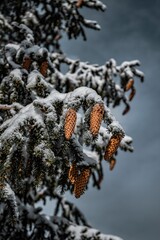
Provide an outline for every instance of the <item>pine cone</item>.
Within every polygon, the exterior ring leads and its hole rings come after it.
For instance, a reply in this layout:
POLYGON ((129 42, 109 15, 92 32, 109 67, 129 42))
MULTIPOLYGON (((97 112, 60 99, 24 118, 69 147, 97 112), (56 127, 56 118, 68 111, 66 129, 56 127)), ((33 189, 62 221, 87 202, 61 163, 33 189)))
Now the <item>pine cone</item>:
POLYGON ((45 61, 41 63, 40 68, 40 72, 45 78, 47 74, 48 65, 48 61, 45 61))
POLYGON ((32 59, 28 56, 24 56, 23 60, 22 67, 28 71, 31 65, 32 61, 32 59))
POLYGON ((78 174, 78 170, 76 166, 76 165, 75 161, 70 167, 68 175, 68 179, 70 180, 71 184, 75 184, 75 183, 77 179, 78 174))
POLYGON ((132 88, 134 84, 134 80, 133 79, 129 79, 129 80, 126 85, 125 87, 125 91, 127 91, 132 88))
POLYGON ((101 123, 103 118, 104 110, 104 105, 102 104, 97 104, 99 103, 95 104, 92 110, 90 117, 90 130, 93 136, 96 136, 98 134, 101 123))
POLYGON ((84 168, 79 176, 78 176, 74 186, 74 194, 76 198, 79 198, 84 192, 87 184, 89 180, 90 174, 91 172, 89 168, 85 168, 85 170, 84 168))
POLYGON ((112 157, 111 158, 109 162, 110 164, 110 170, 112 171, 114 168, 116 164, 116 159, 112 157))
POLYGON ((130 110, 130 106, 127 104, 123 112, 122 111, 122 115, 123 115, 127 114, 130 110))
POLYGON ((104 157, 105 160, 110 160, 110 159, 114 153, 115 153, 118 148, 122 138, 123 137, 119 134, 115 135, 113 135, 110 139, 106 148, 105 154, 104 157))
POLYGON ((133 101, 132 100, 134 97, 136 93, 135 87, 134 89, 133 87, 129 96, 129 101, 133 101))
POLYGON ((68 141, 70 139, 74 130, 76 122, 77 117, 76 112, 74 109, 69 109, 67 112, 65 120, 65 124, 64 129, 65 133, 65 137, 68 141))

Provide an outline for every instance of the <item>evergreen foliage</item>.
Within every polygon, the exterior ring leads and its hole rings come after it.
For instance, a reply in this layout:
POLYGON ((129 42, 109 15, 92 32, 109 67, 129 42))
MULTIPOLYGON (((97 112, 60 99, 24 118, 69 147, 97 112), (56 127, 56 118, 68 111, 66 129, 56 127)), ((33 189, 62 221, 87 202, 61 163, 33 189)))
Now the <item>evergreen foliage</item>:
POLYGON ((0 3, 0 136, 0 226, 0 239, 16 240, 25 239, 35 240, 48 239, 108 239, 118 240, 118 237, 103 235, 97 230, 91 228, 84 216, 77 207, 63 198, 63 192, 69 191, 78 198, 85 192, 89 181, 99 189, 103 178, 103 171, 102 162, 104 158, 110 165, 110 169, 113 169, 116 161, 115 156, 119 148, 125 151, 133 151, 132 138, 126 135, 124 130, 112 114, 109 107, 124 104, 124 115, 130 110, 130 102, 135 94, 134 80, 137 76, 143 82, 143 73, 136 68, 140 65, 138 60, 123 63, 118 66, 115 60, 111 59, 101 66, 68 58, 63 52, 60 45, 60 40, 65 32, 69 39, 81 36, 86 40, 85 28, 101 29, 98 23, 84 18, 79 9, 86 7, 104 11, 106 7, 100 0, 46 0, 36 1, 28 0, 7 0, 0 3), (42 212, 43 208, 36 205, 42 200, 46 204, 48 197, 56 202, 55 211, 52 216, 47 216, 42 212), (56 192, 60 187, 62 195, 56 192), (65 64, 67 71, 61 70, 65 64))

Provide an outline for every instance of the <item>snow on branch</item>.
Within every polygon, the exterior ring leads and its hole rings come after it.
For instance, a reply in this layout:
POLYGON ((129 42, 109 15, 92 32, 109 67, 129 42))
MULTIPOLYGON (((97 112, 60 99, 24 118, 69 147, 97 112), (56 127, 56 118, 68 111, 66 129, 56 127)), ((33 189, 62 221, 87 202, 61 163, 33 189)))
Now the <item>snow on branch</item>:
POLYGON ((68 70, 64 75, 60 75, 58 70, 56 69, 52 76, 56 79, 64 86, 69 86, 68 91, 73 88, 81 86, 86 86, 90 87, 98 92, 106 101, 108 106, 111 103, 114 107, 118 105, 123 101, 126 106, 122 114, 126 114, 129 110, 129 103, 133 98, 135 93, 134 80, 135 77, 139 77, 143 82, 144 74, 139 70, 135 68, 140 65, 140 61, 136 60, 131 61, 122 63, 120 66, 117 65, 115 60, 111 59, 102 66, 91 64, 87 62, 81 62, 78 60, 73 60, 68 58, 63 55, 54 52, 51 56, 52 61, 58 69, 61 69, 61 64, 65 64, 68 66, 68 70))
POLYGON ((99 30, 101 26, 95 21, 86 19, 81 13, 81 8, 86 7, 103 11, 107 8, 100 0, 79 0, 43 1, 34 0, 13 1, 7 0, 7 5, 4 0, 0 4, 0 40, 2 48, 0 50, 0 187, 1 191, 0 196, 0 217, 1 225, 0 238, 11 239, 18 237, 26 239, 80 239, 121 240, 117 237, 101 234, 98 230, 91 228, 84 216, 75 206, 61 196, 57 191, 63 192, 67 190, 77 198, 81 196, 89 186, 91 180, 94 187, 100 188, 103 177, 102 160, 108 161, 111 171, 115 167, 118 149, 133 152, 132 138, 126 135, 122 127, 111 112, 109 106, 116 107, 123 102, 125 106, 123 114, 127 113, 130 108, 130 103, 136 94, 136 77, 143 81, 144 75, 138 68, 140 64, 139 60, 126 61, 117 66, 116 60, 111 59, 102 66, 68 58, 61 51, 59 41, 64 31, 71 38, 76 38, 81 35, 86 40, 85 27, 99 30), (42 208, 35 205, 41 200, 45 204, 48 197, 56 202, 56 207, 51 217, 42 213, 42 208), (8 217, 11 212, 12 218, 8 217))
MULTIPOLYGON (((67 232, 70 232, 70 236, 71 236, 74 238, 72 239, 81 240, 83 236, 84 237, 87 239, 93 239, 97 240, 95 239, 104 240, 122 240, 122 239, 116 236, 111 235, 107 235, 103 234, 98 230, 97 229, 89 228, 81 226, 78 226, 70 225, 67 230, 67 232)), ((67 238, 68 240, 70 239, 68 238, 67 238)))
POLYGON ((34 39, 33 32, 23 24, 18 25, 14 24, 24 35, 24 40, 19 44, 7 44, 4 49, 4 55, 1 56, 1 61, 8 72, 1 72, 0 95, 1 104, 0 109, 2 113, 0 130, 1 134, 0 138, 1 142, 1 162, 3 166, 7 157, 11 169, 6 176, 11 176, 11 183, 14 178, 14 174, 17 174, 17 182, 14 181, 14 187, 18 190, 18 181, 28 176, 29 172, 33 175, 36 183, 43 181, 52 166, 52 173, 56 170, 55 181, 64 188, 65 185, 69 187, 76 197, 80 197, 85 190, 91 175, 95 186, 100 187, 99 183, 103 177, 102 166, 101 162, 103 158, 109 162, 111 171, 114 167, 116 162, 115 156, 119 146, 123 150, 134 151, 131 145, 132 139, 126 136, 123 129, 112 114, 108 107, 111 103, 115 106, 119 105, 122 100, 126 104, 123 114, 129 110, 129 102, 135 93, 134 81, 135 75, 143 80, 143 73, 135 68, 141 64, 136 60, 128 62, 124 62, 118 67, 115 60, 111 59, 102 66, 97 65, 70 59, 59 53, 51 53, 45 48, 34 44, 34 39), (92 158, 91 154, 87 155, 86 153, 95 150, 99 159, 92 158), (61 73, 61 65, 65 63, 68 67, 66 72, 61 73), (59 172, 54 165, 55 161, 59 166, 59 172), (69 171, 70 177, 66 182, 66 176, 69 171), (15 160, 17 167, 11 165, 15 160), (84 147, 85 145, 88 149, 85 153, 84 147), (102 126, 102 120, 107 127, 102 126), (19 153, 19 159, 17 160, 17 153, 19 153), (94 176, 96 172, 98 179, 94 176), (125 95, 130 91, 129 96, 125 95))
POLYGON ((0 199, 5 202, 6 202, 8 207, 9 207, 10 212, 9 216, 10 215, 11 220, 13 224, 17 221, 19 217, 19 213, 16 199, 15 192, 11 189, 10 185, 2 180, 2 182, 0 184, 1 193, 0 194, 0 199))
MULTIPOLYGON (((107 129, 114 135, 124 136, 124 132, 122 128, 112 115, 107 107, 102 108, 104 103, 99 95, 92 89, 85 87, 80 87, 71 92, 62 94, 55 90, 52 91, 48 97, 34 100, 33 103, 29 104, 21 109, 16 115, 1 124, 0 129, 1 137, 0 135, 1 163, 4 166, 6 157, 10 163, 10 170, 7 175, 13 178, 12 171, 19 176, 18 181, 27 174, 26 168, 30 170, 38 179, 43 171, 43 168, 50 168, 57 158, 66 159, 67 155, 71 162, 76 158, 77 166, 80 169, 96 166, 97 162, 83 153, 83 142, 80 143, 76 138, 79 134, 75 132, 75 137, 73 137, 75 124, 71 116, 67 115, 71 108, 76 113, 80 107, 84 109, 84 115, 87 107, 92 111, 84 117, 88 125, 87 131, 90 132, 90 139, 86 139, 91 146, 94 139, 95 143, 104 113, 106 124, 108 121, 107 129), (101 120, 94 109, 96 105, 103 109, 101 120), (13 169, 12 161, 16 161, 18 172, 13 169), (19 161, 16 160, 16 152, 19 151, 19 161), (68 138, 68 131, 71 131, 68 138), (57 108, 61 105, 61 110, 57 108), (36 161, 40 161, 37 166, 36 161), (21 170, 19 173, 19 168, 21 165, 21 170), (97 130, 93 132, 92 128, 97 130), (34 142, 30 140, 34 138, 34 142), (39 169, 41 165, 42 171, 39 169)), ((15 182, 15 186, 20 183, 15 182)), ((86 140, 84 136, 84 145, 86 140)), ((103 155, 102 151, 99 155, 103 155)))
POLYGON ((136 92, 135 85, 135 78, 138 77, 143 81, 144 76, 142 72, 136 68, 140 65, 139 60, 124 62, 119 66, 117 65, 115 60, 111 59, 103 65, 91 64, 77 60, 73 60, 66 57, 62 54, 56 53, 49 53, 47 49, 36 45, 34 45, 33 37, 28 36, 32 36, 30 31, 22 25, 19 25, 19 29, 25 29, 25 39, 19 44, 7 44, 5 47, 5 54, 6 60, 1 57, 1 62, 8 61, 3 65, 8 64, 9 69, 15 69, 9 72, 9 76, 6 76, 6 72, 1 73, 1 82, 0 89, 1 93, 0 97, 4 103, 11 104, 16 101, 24 105, 28 104, 38 97, 45 97, 49 95, 53 88, 55 88, 61 92, 69 92, 79 87, 85 86, 94 89, 104 100, 108 107, 111 103, 114 108, 122 102, 126 105, 123 114, 126 114, 130 108, 130 101, 133 99, 136 92), (62 72, 61 69, 64 63, 68 68, 66 72, 62 72))
POLYGON ((36 43, 41 44, 43 43, 45 47, 54 48, 60 51, 59 39, 62 37, 63 31, 67 34, 69 38, 76 38, 82 36, 85 41, 86 39, 85 28, 92 28, 96 30, 101 29, 97 22, 92 20, 88 20, 81 14, 79 9, 84 7, 92 8, 98 10, 103 11, 107 8, 101 1, 97 0, 67 0, 69 1, 64 0, 54 1, 54 4, 50 0, 46 2, 43 0, 39 2, 38 0, 35 1, 31 0, 29 2, 26 0, 21 1, 21 3, 17 4, 13 4, 13 1, 8 0, 8 5, 2 2, 0 5, 0 9, 1 13, 0 18, 0 24, 2 27, 0 32, 1 38, 0 38, 3 44, 7 42, 5 35, 6 28, 8 32, 7 34, 10 38, 10 40, 18 40, 17 27, 16 22, 20 22, 28 27, 32 28, 35 34, 36 43), (7 20, 8 12, 12 12, 12 16, 11 14, 10 17, 12 24, 9 24, 7 20), (37 26, 39 30, 37 32, 37 26))

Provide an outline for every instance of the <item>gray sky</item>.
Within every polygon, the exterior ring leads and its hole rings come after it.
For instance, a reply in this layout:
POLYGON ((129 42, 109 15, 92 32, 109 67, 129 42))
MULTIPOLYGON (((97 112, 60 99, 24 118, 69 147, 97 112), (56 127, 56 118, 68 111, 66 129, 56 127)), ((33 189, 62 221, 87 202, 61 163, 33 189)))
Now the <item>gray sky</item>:
POLYGON ((110 172, 106 163, 104 161, 105 177, 100 191, 91 188, 78 200, 71 196, 70 200, 78 205, 85 214, 92 226, 99 229, 105 233, 118 235, 125 240, 144 240, 159 239, 160 233, 160 159, 159 155, 160 143, 160 113, 159 109, 160 105, 160 65, 160 29, 159 25, 160 21, 160 1, 152 0, 123 0, 119 1, 113 0, 102 1, 109 7, 105 13, 93 11, 86 12, 86 17, 98 21, 103 29, 99 33, 92 30, 88 31, 88 39, 86 43, 81 40, 71 41, 64 40, 62 48, 70 57, 75 56, 83 61, 87 60, 93 63, 103 64, 112 57, 116 59, 119 65, 123 60, 130 60, 139 59, 141 62, 141 69, 145 74, 145 81, 142 85, 137 78, 136 83, 136 87, 137 91, 136 96, 131 105, 131 111, 125 116, 121 115, 122 109, 118 108, 113 111, 116 117, 125 129, 127 134, 133 137, 135 150, 134 153, 120 153, 117 158, 117 164, 114 171, 110 172))

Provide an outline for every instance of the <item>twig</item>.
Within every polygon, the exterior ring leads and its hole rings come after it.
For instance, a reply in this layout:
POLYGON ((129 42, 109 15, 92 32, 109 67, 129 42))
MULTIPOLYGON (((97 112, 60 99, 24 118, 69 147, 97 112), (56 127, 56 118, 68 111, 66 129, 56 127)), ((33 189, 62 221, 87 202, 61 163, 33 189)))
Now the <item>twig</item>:
POLYGON ((0 104, 0 110, 9 110, 14 107, 12 106, 14 105, 9 105, 5 104, 4 106, 4 104, 0 104))

